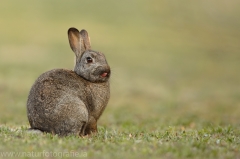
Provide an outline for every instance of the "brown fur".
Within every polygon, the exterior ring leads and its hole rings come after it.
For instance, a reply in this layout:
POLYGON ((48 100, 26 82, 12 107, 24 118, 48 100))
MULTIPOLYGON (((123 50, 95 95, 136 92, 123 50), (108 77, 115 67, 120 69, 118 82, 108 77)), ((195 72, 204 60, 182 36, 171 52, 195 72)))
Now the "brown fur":
POLYGON ((89 134, 92 132, 97 132, 97 121, 101 115, 107 103, 110 96, 109 82, 101 83, 92 83, 82 78, 74 72, 69 70, 60 69, 56 69, 50 71, 43 74, 37 79, 32 88, 29 95, 27 104, 28 112, 28 116, 31 128, 53 133, 61 135, 76 134, 83 135, 89 134))
MULTIPOLYGON (((99 67, 101 76, 101 71, 106 70, 110 76, 110 69, 106 62, 102 53, 100 60, 103 61, 101 67, 97 66, 94 73, 98 75, 94 76, 94 82, 85 78, 84 78, 75 71, 63 69, 55 69, 44 73, 36 80, 31 89, 28 97, 27 106, 27 113, 31 129, 37 129, 46 132, 48 132, 62 136, 73 134, 82 136, 97 132, 97 122, 104 110, 108 102, 110 96, 109 77, 102 77, 97 74, 96 71, 99 67)), ((84 55, 84 52, 89 50, 82 51, 77 48, 76 50, 84 55)), ((80 54, 75 61, 81 61, 80 54)), ((71 41, 73 46, 79 43, 71 41)), ((88 52, 85 54, 97 54, 93 52, 88 52)), ((95 67, 95 63, 90 67, 95 67)), ((90 45, 90 42, 86 44, 90 45)))

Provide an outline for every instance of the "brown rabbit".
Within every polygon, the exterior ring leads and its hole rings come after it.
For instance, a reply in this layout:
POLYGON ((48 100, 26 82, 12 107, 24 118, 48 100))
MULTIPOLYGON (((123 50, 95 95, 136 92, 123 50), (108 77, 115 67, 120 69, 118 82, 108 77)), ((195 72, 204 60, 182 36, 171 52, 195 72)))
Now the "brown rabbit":
POLYGON ((109 76, 110 78, 110 68, 103 53, 91 50, 90 41, 86 30, 81 30, 81 33, 75 28, 70 28, 68 31, 69 42, 72 49, 76 56, 76 64, 74 70, 56 69, 43 73, 35 82, 32 87, 29 94, 27 104, 27 113, 31 129, 40 130, 44 132, 48 132, 62 136, 73 134, 82 136, 97 132, 97 122, 108 102, 110 95, 109 76))

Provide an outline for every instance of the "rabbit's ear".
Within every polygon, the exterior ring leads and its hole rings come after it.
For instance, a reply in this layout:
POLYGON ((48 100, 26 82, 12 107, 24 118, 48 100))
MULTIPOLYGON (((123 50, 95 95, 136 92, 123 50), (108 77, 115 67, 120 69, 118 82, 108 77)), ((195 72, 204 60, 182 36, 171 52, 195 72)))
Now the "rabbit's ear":
POLYGON ((83 30, 80 31, 80 34, 83 39, 84 43, 84 46, 86 50, 90 50, 91 49, 90 38, 88 35, 88 32, 87 31, 83 29, 83 30))
POLYGON ((68 36, 70 45, 71 48, 77 57, 80 57, 82 53, 86 50, 84 45, 84 41, 79 31, 77 30, 79 29, 73 28, 69 28, 68 32, 68 36))

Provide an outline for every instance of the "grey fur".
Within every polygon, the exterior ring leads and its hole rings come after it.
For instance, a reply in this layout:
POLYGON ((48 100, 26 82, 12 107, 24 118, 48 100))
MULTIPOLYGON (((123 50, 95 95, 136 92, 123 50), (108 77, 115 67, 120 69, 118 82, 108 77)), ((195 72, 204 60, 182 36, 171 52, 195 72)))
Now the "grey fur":
POLYGON ((76 56, 76 63, 74 71, 63 69, 55 69, 44 73, 36 80, 31 89, 28 97, 27 106, 27 113, 31 129, 45 131, 43 132, 48 132, 62 136, 73 134, 82 136, 97 132, 97 122, 108 102, 110 95, 109 76, 110 78, 110 68, 103 53, 98 52, 91 50, 90 42, 88 36, 87 31, 83 30, 80 32, 75 28, 70 28, 68 31, 69 43, 76 56))

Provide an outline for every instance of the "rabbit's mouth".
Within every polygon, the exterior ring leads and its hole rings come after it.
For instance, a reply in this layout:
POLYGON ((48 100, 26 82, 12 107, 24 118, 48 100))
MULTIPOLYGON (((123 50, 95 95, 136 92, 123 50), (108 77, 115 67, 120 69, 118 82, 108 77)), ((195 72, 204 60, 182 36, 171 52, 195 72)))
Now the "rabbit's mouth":
POLYGON ((97 78, 97 81, 102 82, 104 82, 108 80, 110 76, 111 72, 109 68, 105 69, 102 69, 98 70, 94 73, 97 78))
POLYGON ((105 72, 100 75, 103 77, 107 77, 109 75, 107 74, 109 73, 105 72))
POLYGON ((110 69, 102 71, 100 73, 100 78, 109 78, 110 76, 110 69))

